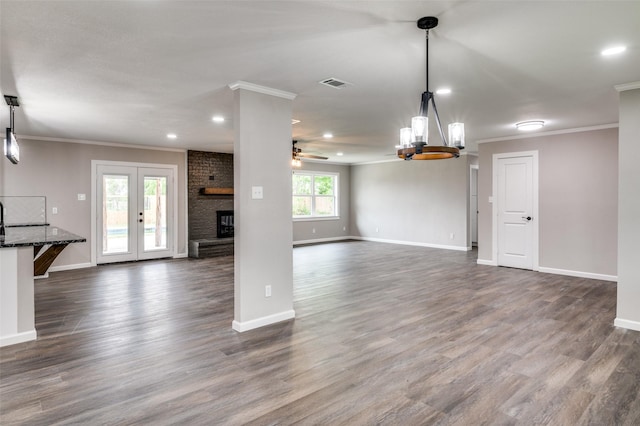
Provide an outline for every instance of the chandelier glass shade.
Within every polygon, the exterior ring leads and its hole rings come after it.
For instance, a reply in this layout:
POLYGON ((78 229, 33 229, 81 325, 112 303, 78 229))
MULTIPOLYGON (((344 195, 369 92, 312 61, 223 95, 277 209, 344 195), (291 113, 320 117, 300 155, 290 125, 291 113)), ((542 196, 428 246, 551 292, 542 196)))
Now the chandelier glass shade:
POLYGON ((435 17, 424 17, 417 21, 417 27, 426 31, 426 90, 422 93, 420 110, 419 114, 411 119, 411 127, 400 128, 400 142, 397 153, 398 157, 407 160, 427 160, 457 158, 460 154, 460 149, 464 149, 465 142, 464 123, 453 123, 448 125, 448 140, 444 133, 438 114, 433 93, 429 89, 428 74, 429 76, 428 53, 429 30, 437 26, 439 20, 435 17), (429 144, 429 127, 428 112, 430 103, 432 108, 435 121, 442 141, 442 145, 429 144))

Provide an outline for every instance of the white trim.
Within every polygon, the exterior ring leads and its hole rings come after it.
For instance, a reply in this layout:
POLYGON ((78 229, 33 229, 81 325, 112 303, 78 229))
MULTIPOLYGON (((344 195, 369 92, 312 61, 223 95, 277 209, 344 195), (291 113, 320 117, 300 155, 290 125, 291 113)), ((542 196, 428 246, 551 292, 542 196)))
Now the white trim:
POLYGON ((232 327, 234 331, 242 332, 284 321, 289 320, 295 318, 295 310, 288 310, 283 312, 282 312, 251 320, 243 322, 241 322, 234 320, 232 323, 232 327))
POLYGON ((394 240, 376 238, 366 237, 355 236, 347 238, 351 239, 376 242, 396 244, 414 246, 442 249, 460 251, 469 251, 470 249, 465 246, 455 246, 435 244, 408 241, 394 240))
POLYGON ((20 343, 35 340, 37 339, 37 333, 35 329, 24 332, 17 333, 7 336, 0 337, 0 347, 2 347, 20 343))
MULTIPOLYGON (((469 202, 467 214, 468 214, 467 223, 468 229, 467 233, 468 243, 471 247, 473 246, 472 223, 472 215, 475 214, 476 216, 476 234, 478 230, 478 225, 477 214, 479 203, 479 196, 478 191, 479 187, 478 183, 479 165, 477 164, 469 164, 469 181, 468 200, 469 202), (473 170, 477 170, 476 177, 476 211, 474 212, 471 211, 472 190, 473 170)), ((476 240, 476 245, 478 242, 476 240)))
POLYGON ((632 330, 639 331, 640 331, 640 323, 639 321, 627 320, 619 318, 614 319, 614 326, 632 330))
POLYGON ((184 252, 183 253, 179 253, 173 256, 174 259, 186 258, 188 257, 188 253, 184 252))
POLYGON ((478 265, 493 266, 498 266, 496 261, 493 260, 477 259, 477 263, 478 265))
POLYGON ((292 218, 293 222, 303 222, 320 221, 324 221, 339 220, 342 218, 339 216, 319 216, 309 217, 295 216, 293 217, 292 218))
POLYGON ((251 83, 243 81, 237 81, 228 85, 228 87, 232 90, 242 89, 269 95, 286 99, 291 100, 295 99, 297 95, 293 93, 251 83))
POLYGON ((618 277, 614 275, 610 275, 600 274, 588 272, 568 270, 553 268, 539 266, 539 272, 546 273, 584 278, 600 280, 607 281, 617 282, 618 277))
POLYGON ((341 241, 355 239, 355 237, 341 236, 339 237, 331 237, 323 238, 308 240, 303 240, 293 241, 293 245, 309 244, 320 243, 337 241, 341 241))
POLYGON ((47 272, 47 277, 49 272, 53 272, 71 270, 87 268, 96 266, 89 262, 84 263, 72 264, 67 265, 53 266, 49 268, 47 272))
POLYGON ((105 146, 134 149, 154 150, 161 151, 180 152, 184 153, 188 149, 180 148, 171 148, 148 145, 141 145, 118 143, 88 140, 46 137, 25 135, 19 134, 20 139, 33 140, 31 141, 55 142, 70 143, 105 146))
POLYGON ((533 191, 533 219, 532 224, 533 226, 532 271, 539 271, 539 176, 539 161, 538 150, 533 151, 511 152, 493 154, 492 165, 492 239, 492 260, 498 267, 498 225, 497 220, 498 212, 497 208, 498 204, 497 196, 498 190, 497 173, 497 163, 500 159, 520 157, 532 157, 533 191))
POLYGON ((616 91, 620 92, 630 90, 640 89, 640 81, 636 81, 638 82, 634 82, 616 85, 614 87, 616 91))
POLYGON ((530 134, 529 133, 521 135, 520 134, 511 136, 502 137, 479 140, 477 142, 478 144, 485 143, 523 139, 543 137, 555 135, 575 133, 599 130, 614 128, 619 128, 619 123, 608 124, 576 128, 542 132, 538 132, 530 134))

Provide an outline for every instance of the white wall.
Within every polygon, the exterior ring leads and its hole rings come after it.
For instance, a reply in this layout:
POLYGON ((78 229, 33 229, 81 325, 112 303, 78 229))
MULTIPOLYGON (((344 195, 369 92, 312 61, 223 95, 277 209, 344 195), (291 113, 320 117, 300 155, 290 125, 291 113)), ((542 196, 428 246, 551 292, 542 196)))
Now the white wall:
POLYGON ((186 235, 185 152, 129 148, 100 145, 21 139, 19 143, 21 152, 20 161, 17 165, 10 164, 4 157, 0 162, 0 196, 45 196, 47 204, 47 218, 49 223, 86 238, 88 242, 69 244, 52 264, 52 268, 62 268, 78 266, 86 266, 91 262, 90 248, 93 243, 91 233, 91 160, 124 161, 176 165, 178 169, 177 181, 178 185, 178 226, 177 233, 178 239, 177 254, 186 254, 186 235), (86 201, 77 201, 77 194, 86 194, 86 201), (57 207, 58 215, 52 214, 51 207, 57 207))
POLYGON ((350 235, 349 221, 350 215, 350 166, 303 161, 302 167, 296 170, 307 171, 315 171, 337 173, 339 174, 338 204, 339 210, 339 218, 327 220, 293 220, 293 243, 309 242, 344 238, 350 235))
POLYGON ((397 161, 373 164, 353 165, 351 171, 351 202, 350 227, 351 235, 367 238, 437 247, 465 250, 471 246, 468 235, 469 175, 469 158, 465 155, 457 159, 422 161, 397 161))
POLYGON ((484 143, 479 143, 479 248, 478 259, 490 262, 492 258, 492 206, 487 200, 492 195, 492 158, 494 154, 537 150, 539 154, 539 255, 539 266, 565 272, 614 279, 617 273, 617 220, 618 128, 604 129, 484 143))
POLYGON ((640 83, 635 83, 635 90, 625 90, 620 93, 620 115, 619 154, 619 185, 618 192, 619 196, 618 229, 618 278, 617 311, 616 325, 640 331, 640 156, 640 83))

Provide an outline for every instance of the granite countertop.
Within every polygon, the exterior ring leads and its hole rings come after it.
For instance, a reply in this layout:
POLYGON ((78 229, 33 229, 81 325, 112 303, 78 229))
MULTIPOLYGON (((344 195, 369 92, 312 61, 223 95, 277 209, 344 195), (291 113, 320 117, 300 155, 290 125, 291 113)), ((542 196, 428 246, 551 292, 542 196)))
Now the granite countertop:
POLYGON ((86 242, 86 239, 63 229, 53 226, 39 225, 41 226, 13 226, 5 228, 5 236, 3 240, 0 235, 0 248, 15 247, 50 245, 62 245, 70 243, 86 242))

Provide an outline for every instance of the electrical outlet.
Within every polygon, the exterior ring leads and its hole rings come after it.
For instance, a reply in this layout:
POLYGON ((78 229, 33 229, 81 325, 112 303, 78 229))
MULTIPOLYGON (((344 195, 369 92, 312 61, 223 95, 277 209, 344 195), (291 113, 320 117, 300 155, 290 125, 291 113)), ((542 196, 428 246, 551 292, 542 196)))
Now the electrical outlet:
POLYGON ((346 231, 346 226, 343 226, 343 231, 346 231))
POLYGON ((57 207, 53 207, 52 210, 52 214, 58 214, 58 209, 57 207))
POLYGON ((377 226, 375 229, 376 234, 377 233, 379 232, 379 228, 377 226))
POLYGON ((85 201, 86 199, 86 194, 84 194, 78 193, 77 196, 77 200, 80 201, 85 201))
POLYGON ((449 236, 452 241, 455 237, 455 233, 450 233, 450 236, 449 236))
POLYGON ((266 285, 265 288, 265 297, 271 297, 271 285, 266 285))
POLYGON ((312 233, 316 234, 314 233, 316 233, 316 229, 314 228, 312 228, 312 233))

